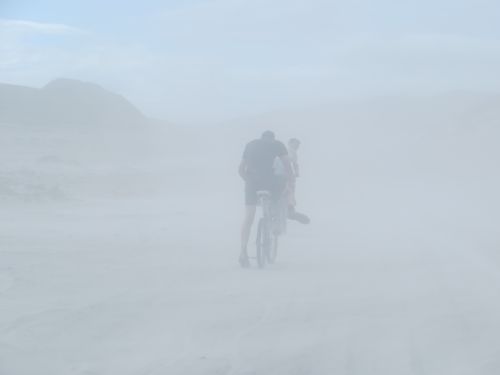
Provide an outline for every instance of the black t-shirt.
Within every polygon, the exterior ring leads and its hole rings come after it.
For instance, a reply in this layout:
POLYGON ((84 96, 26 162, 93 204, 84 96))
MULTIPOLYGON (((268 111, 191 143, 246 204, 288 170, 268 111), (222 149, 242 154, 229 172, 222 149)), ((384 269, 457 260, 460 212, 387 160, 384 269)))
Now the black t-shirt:
POLYGON ((274 173, 273 167, 275 158, 280 156, 287 155, 287 150, 285 146, 282 142, 276 140, 272 141, 260 139, 256 139, 248 143, 245 148, 243 155, 243 158, 247 165, 247 174, 249 178, 254 179, 271 178, 274 173))

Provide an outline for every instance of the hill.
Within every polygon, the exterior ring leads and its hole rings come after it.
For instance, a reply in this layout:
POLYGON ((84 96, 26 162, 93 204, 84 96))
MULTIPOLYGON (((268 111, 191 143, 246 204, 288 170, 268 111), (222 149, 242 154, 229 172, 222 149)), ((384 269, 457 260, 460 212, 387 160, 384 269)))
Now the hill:
POLYGON ((41 127, 48 125, 52 126, 103 127, 115 126, 122 127, 138 127, 148 122, 147 118, 133 105, 122 96, 109 91, 96 84, 68 79, 56 79, 40 89, 8 84, 0 84, 0 123, 18 125, 24 125, 41 127))

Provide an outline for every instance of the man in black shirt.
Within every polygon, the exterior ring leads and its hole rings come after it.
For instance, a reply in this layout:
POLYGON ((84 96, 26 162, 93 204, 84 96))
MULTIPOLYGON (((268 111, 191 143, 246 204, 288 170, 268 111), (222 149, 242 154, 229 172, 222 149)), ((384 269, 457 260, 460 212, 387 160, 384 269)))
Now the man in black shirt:
POLYGON ((253 140, 246 145, 239 168, 239 174, 245 182, 245 195, 246 213, 242 228, 241 237, 241 245, 240 264, 244 267, 248 267, 249 264, 247 250, 247 246, 251 229, 254 219, 256 210, 256 206, 258 202, 257 191, 262 190, 267 190, 271 192, 271 199, 278 200, 284 189, 287 183, 286 178, 288 178, 288 184, 294 187, 295 179, 288 155, 287 149, 283 143, 275 139, 274 133, 270 131, 266 131, 262 135, 260 139, 253 140), (285 179, 274 174, 274 165, 276 157, 280 159, 285 170, 285 179))

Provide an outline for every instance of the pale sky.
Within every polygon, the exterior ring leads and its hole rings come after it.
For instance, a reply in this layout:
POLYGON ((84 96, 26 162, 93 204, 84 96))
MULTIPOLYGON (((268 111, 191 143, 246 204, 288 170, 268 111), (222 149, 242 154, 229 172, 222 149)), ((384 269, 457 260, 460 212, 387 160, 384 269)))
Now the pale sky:
POLYGON ((166 0, 121 1, 79 0, 0 0, 0 82, 40 87, 54 78, 63 77, 92 81, 125 96, 147 114, 177 122, 215 122, 255 113, 325 103, 339 97, 396 94, 421 94, 455 90, 500 91, 500 2, 491 0, 397 1, 353 0, 349 1, 305 0, 166 0))

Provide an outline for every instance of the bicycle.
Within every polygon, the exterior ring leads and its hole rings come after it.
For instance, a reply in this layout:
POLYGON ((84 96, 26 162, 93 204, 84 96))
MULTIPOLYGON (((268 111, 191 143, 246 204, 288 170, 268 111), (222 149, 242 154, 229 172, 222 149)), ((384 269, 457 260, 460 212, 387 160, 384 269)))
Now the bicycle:
POLYGON ((257 229, 256 242, 256 257, 258 266, 262 268, 267 264, 272 264, 276 261, 278 249, 278 237, 286 232, 287 207, 284 193, 277 202, 272 202, 270 191, 257 191, 259 205, 262 207, 262 216, 259 220, 257 229))

